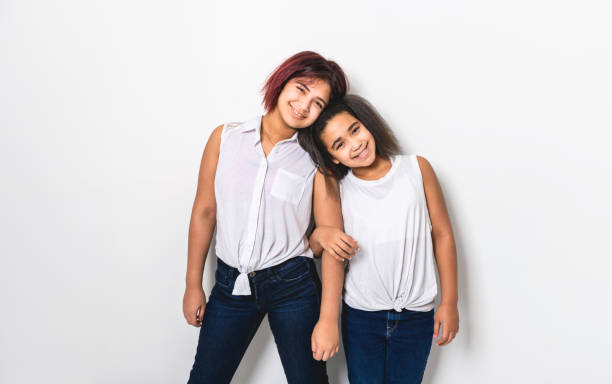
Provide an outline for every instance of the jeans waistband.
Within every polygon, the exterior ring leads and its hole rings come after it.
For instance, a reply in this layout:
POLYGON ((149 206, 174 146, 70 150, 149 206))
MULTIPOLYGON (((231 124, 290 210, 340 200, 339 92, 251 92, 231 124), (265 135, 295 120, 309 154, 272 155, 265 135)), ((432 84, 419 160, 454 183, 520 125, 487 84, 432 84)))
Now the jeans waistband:
POLYGON ((400 311, 396 311, 395 309, 368 311, 363 310, 351 307, 347 303, 343 301, 342 303, 343 307, 343 311, 350 311, 357 314, 362 317, 366 317, 374 319, 400 320, 404 319, 409 318, 416 315, 433 315, 434 311, 433 309, 424 312, 411 310, 407 309, 403 309, 400 311))
MULTIPOLYGON (((256 282, 264 280, 286 269, 294 268, 300 264, 308 264, 312 270, 315 268, 313 258, 302 256, 296 256, 281 263, 274 266, 255 271, 249 273, 249 281, 256 282)), ((228 265, 219 258, 217 258, 217 268, 223 270, 228 274, 232 281, 235 280, 240 273, 237 268, 232 267, 228 265)))

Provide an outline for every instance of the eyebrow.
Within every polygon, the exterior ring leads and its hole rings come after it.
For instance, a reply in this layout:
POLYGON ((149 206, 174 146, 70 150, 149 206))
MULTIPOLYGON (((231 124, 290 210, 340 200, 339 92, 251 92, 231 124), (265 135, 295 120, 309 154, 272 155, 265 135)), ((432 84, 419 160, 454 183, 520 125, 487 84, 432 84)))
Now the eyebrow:
MULTIPOLYGON (((296 80, 296 82, 302 86, 309 92, 310 92, 310 90, 308 86, 304 83, 296 80)), ((327 104, 327 102, 322 98, 318 96, 316 98, 323 103, 323 107, 325 107, 327 104)))
MULTIPOLYGON (((342 137, 339 137, 332 143, 331 148, 334 149, 335 149, 336 144, 340 141, 341 141, 342 137)), ((359 124, 357 121, 354 121, 347 129, 347 131, 351 131, 353 128, 355 126, 359 124)))

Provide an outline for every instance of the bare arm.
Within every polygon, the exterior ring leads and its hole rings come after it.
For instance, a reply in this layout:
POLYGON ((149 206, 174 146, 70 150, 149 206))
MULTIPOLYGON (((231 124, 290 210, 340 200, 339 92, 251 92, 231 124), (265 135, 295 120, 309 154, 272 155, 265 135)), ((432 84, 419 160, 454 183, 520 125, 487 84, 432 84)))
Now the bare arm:
POLYGON ((443 329, 443 336, 438 340, 437 345, 446 345, 452 340, 458 331, 459 321, 457 307, 458 298, 457 283, 457 260, 455 242, 450 222, 442 191, 434 171, 430 164, 425 158, 417 156, 422 175, 427 205, 432 225, 432 237, 434 250, 441 286, 441 302, 438 308, 434 322, 434 337, 437 337, 440 325, 443 329))
MULTIPOLYGON (((323 251, 322 262, 322 299, 319 320, 313 332, 312 338, 313 358, 326 361, 338 351, 339 341, 338 325, 339 307, 344 279, 344 262, 337 259, 329 251, 323 251)), ((324 226, 342 230, 343 226, 340 197, 339 196, 337 183, 334 179, 328 185, 323 174, 317 171, 314 182, 313 201, 313 209, 316 227, 324 226)))
POLYGON ((188 244, 188 256, 186 278, 186 287, 183 302, 183 312, 188 323, 199 328, 204 315, 206 300, 202 285, 203 271, 207 255, 216 223, 216 202, 214 190, 214 181, 218 161, 222 130, 223 126, 218 126, 211 134, 204 150, 199 171, 198 184, 190 222, 188 244))

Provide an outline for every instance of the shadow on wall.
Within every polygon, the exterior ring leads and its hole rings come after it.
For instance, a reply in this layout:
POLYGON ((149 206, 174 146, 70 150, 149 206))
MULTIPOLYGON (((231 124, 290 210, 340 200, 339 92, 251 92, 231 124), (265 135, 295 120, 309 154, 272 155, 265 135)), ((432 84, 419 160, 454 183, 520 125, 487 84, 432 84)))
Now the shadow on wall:
MULTIPOLYGON (((423 380, 423 384, 433 384, 441 381, 436 379, 436 374, 444 364, 444 350, 451 348, 461 348, 466 354, 469 352, 470 336, 471 331, 469 318, 471 318, 469 296, 470 298, 469 285, 469 271, 464 252, 465 248, 460 227, 454 225, 453 218, 462 213, 456 212, 451 195, 447 194, 441 180, 440 182, 453 229, 457 251, 457 263, 459 307, 459 332, 455 339, 447 346, 441 347, 436 345, 434 340, 423 380)), ((436 309, 440 300, 440 294, 436 301, 436 309)), ((438 285, 440 287, 439 276, 436 276, 438 285)), ((439 173, 437 178, 441 178, 439 173)))

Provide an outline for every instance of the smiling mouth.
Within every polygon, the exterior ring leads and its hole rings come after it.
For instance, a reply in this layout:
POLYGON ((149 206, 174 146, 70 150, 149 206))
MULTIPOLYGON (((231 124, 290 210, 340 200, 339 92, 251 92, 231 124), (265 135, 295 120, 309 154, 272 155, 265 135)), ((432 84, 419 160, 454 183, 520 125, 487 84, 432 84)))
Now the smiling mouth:
POLYGON ((353 159, 363 159, 367 157, 369 153, 368 147, 369 145, 369 143, 366 143, 366 145, 362 151, 360 153, 353 157, 353 159))
POLYGON ((299 112, 298 111, 298 110, 294 108, 292 104, 291 103, 289 104, 292 110, 295 117, 301 119, 303 119, 307 117, 307 116, 299 112))

